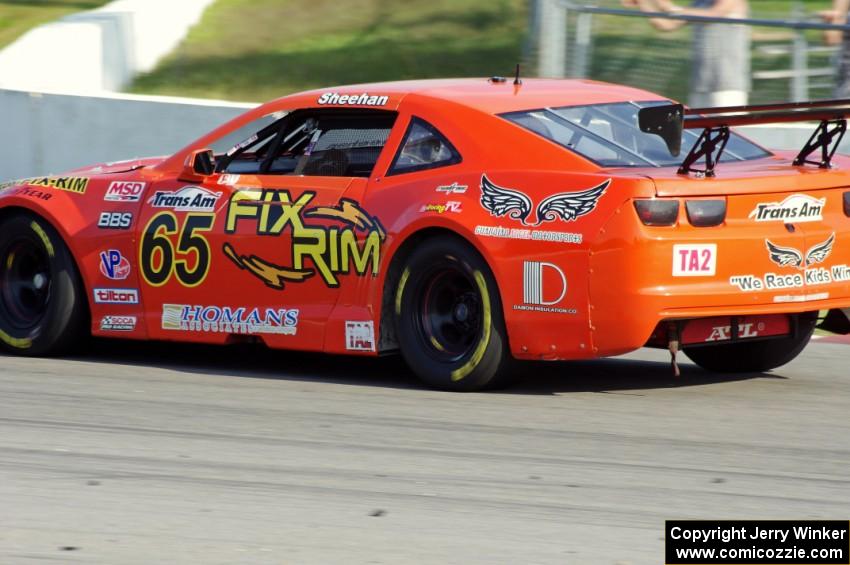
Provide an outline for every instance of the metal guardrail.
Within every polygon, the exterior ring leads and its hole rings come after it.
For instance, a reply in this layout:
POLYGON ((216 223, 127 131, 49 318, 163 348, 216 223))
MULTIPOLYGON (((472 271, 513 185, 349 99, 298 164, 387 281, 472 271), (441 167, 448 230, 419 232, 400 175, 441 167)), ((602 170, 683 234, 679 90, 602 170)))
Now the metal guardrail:
POLYGON ((656 18, 694 23, 723 23, 793 30, 794 34, 791 50, 792 69, 785 74, 765 75, 755 78, 791 78, 790 98, 796 102, 808 99, 808 79, 812 76, 823 76, 827 73, 822 69, 809 70, 808 65, 808 43, 804 33, 808 30, 826 31, 831 30, 850 31, 850 25, 831 24, 804 20, 801 16, 792 20, 781 20, 758 18, 730 18, 688 15, 664 12, 646 12, 639 10, 611 8, 580 4, 567 0, 537 0, 532 10, 533 26, 532 34, 538 37, 538 75, 543 76, 566 76, 568 52, 573 51, 573 76, 585 77, 589 68, 589 59, 592 47, 592 16, 605 15, 647 19, 656 18), (576 18, 573 45, 569 45, 567 34, 568 12, 575 12, 576 18))

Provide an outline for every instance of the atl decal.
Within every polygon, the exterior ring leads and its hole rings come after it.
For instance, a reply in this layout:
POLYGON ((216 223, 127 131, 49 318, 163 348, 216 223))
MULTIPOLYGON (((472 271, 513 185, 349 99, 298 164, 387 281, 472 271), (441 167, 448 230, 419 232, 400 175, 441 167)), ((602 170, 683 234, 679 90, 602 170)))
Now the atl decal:
POLYGON ((278 236, 286 230, 290 233, 291 266, 281 266, 278 262, 252 255, 240 255, 231 243, 224 243, 223 252, 236 266, 247 271, 273 289, 283 290, 286 282, 302 282, 317 274, 328 287, 336 287, 340 284, 338 275, 352 272, 362 276, 368 274, 376 277, 379 271, 381 246, 387 236, 378 219, 368 214, 353 200, 343 199, 334 207, 319 206, 306 208, 315 196, 315 192, 304 192, 294 200, 288 190, 250 189, 233 192, 228 206, 225 232, 232 235, 247 225, 259 236, 278 236), (340 225, 328 227, 306 223, 310 219, 330 220, 340 225))

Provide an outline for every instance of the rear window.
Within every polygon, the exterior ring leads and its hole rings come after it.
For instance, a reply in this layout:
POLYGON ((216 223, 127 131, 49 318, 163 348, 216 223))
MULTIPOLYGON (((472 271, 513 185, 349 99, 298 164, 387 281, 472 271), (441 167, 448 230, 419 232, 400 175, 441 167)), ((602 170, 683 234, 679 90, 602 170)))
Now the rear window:
MULTIPOLYGON (((644 107, 670 103, 666 101, 632 102, 549 108, 503 114, 503 117, 602 166, 611 167, 679 166, 699 136, 699 131, 685 130, 682 142, 682 154, 678 157, 671 156, 663 140, 658 136, 642 132, 638 126, 638 111, 644 107)), ((732 132, 720 162, 740 161, 768 157, 770 153, 732 132)))

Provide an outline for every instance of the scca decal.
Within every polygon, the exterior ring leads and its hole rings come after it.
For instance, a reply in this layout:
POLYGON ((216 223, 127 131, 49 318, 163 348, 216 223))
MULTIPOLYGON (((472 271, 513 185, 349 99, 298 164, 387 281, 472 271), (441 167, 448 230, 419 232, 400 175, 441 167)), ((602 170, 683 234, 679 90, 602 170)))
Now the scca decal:
POLYGON ((195 287, 203 283, 209 271, 211 254, 208 240, 198 232, 208 232, 214 228, 215 214, 199 213, 188 213, 183 220, 182 229, 176 215, 171 212, 162 212, 152 217, 143 231, 139 254, 139 264, 143 279, 148 285, 156 287, 164 285, 174 276, 181 285, 187 287, 195 287), (179 233, 176 246, 172 238, 179 233), (190 257, 194 257, 194 264, 190 266, 190 257))
POLYGON ((317 274, 328 287, 336 287, 340 284, 337 275, 351 273, 352 266, 357 275, 378 274, 380 261, 380 248, 387 236, 378 219, 369 215, 353 200, 341 199, 338 206, 306 208, 315 196, 315 192, 304 192, 295 200, 287 190, 257 189, 234 192, 228 206, 225 233, 234 234, 241 223, 251 222, 252 228, 258 236, 277 236, 288 228, 290 232, 292 266, 281 266, 259 257, 240 255, 230 242, 223 245, 223 253, 241 269, 246 270, 272 288, 282 290, 287 282, 302 282, 317 274), (306 224, 308 218, 333 220, 342 226, 325 227, 306 224), (312 262, 312 268, 305 265, 306 258, 312 262), (357 231, 364 235, 358 240, 357 231))

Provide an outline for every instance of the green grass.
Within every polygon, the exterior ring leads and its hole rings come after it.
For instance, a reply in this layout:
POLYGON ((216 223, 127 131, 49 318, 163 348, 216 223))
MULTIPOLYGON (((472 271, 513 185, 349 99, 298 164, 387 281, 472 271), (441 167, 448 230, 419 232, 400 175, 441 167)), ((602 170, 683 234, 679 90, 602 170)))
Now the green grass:
POLYGON ((39 25, 62 17, 71 13, 93 9, 105 4, 108 0, 1 0, 0 5, 0 48, 4 47, 18 38, 30 29, 39 25))
POLYGON ((524 0, 310 0, 219 0, 206 12, 200 25, 196 26, 179 48, 150 74, 138 78, 131 90, 138 92, 263 101, 295 91, 339 84, 427 77, 484 76, 510 73, 521 55, 521 43, 528 23, 524 0))
MULTIPOLYGON (((310 0, 217 0, 177 50, 149 74, 138 78, 132 88, 134 92, 260 101, 305 89, 349 83, 416 78, 509 74, 521 56, 528 25, 528 0, 310 0)), ((594 35, 590 77, 606 81, 631 84, 686 101, 689 74, 690 32, 687 28, 670 34, 657 33, 645 20, 600 16, 594 18, 594 35)), ((750 4, 753 17, 789 19, 794 0, 752 0, 750 4)), ((752 101, 786 100, 790 94, 788 80, 756 82, 752 101)), ((786 30, 753 29, 754 46, 790 43, 791 34, 786 30)), ((790 69, 790 59, 785 56, 767 56, 755 50, 752 58, 754 70, 790 69)), ((830 0, 808 0, 799 4, 810 14, 830 6, 830 0)), ((811 58, 810 67, 826 67, 830 61, 822 55, 811 58)), ((598 5, 621 8, 620 0, 597 0, 598 5)), ((819 44, 819 33, 806 34, 812 45, 819 44)), ((525 66, 524 75, 535 72, 534 64, 525 66)), ((812 93, 828 96, 829 86, 812 93)))

